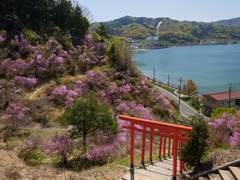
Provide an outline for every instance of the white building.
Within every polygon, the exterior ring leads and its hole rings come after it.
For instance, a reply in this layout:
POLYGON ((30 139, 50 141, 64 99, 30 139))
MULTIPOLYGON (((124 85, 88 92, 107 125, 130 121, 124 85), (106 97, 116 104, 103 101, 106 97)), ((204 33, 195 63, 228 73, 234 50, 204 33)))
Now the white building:
POLYGON ((157 37, 155 36, 150 36, 144 40, 151 41, 157 41, 157 37))

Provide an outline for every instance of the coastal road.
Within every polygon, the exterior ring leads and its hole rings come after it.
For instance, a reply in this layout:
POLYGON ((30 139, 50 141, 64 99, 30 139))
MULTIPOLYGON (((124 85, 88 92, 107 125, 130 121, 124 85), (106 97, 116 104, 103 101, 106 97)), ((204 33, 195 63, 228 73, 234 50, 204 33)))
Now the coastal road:
MULTIPOLYGON (((181 100, 180 103, 180 112, 182 115, 183 116, 187 118, 190 116, 198 114, 198 112, 191 107, 185 102, 181 100)), ((174 94, 173 94, 170 92, 164 89, 157 86, 154 86, 159 89, 160 93, 161 92, 170 99, 172 99, 176 102, 179 103, 179 97, 178 97, 174 94)), ((205 116, 204 117, 205 120, 209 120, 209 118, 205 116)))

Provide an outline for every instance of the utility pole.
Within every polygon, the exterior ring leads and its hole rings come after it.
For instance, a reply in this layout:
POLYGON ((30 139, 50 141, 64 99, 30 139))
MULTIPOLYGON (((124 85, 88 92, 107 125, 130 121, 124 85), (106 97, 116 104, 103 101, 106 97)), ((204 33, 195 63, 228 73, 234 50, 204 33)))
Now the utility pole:
POLYGON ((155 82, 155 66, 153 69, 153 85, 155 82))
POLYGON ((180 80, 177 81, 180 81, 179 96, 179 110, 180 108, 180 102, 181 90, 181 82, 185 81, 181 79, 183 78, 181 77, 180 76, 180 80))
POLYGON ((231 101, 230 103, 231 99, 231 92, 233 88, 234 90, 234 86, 231 86, 231 82, 229 88, 228 86, 229 96, 229 108, 231 108, 231 103, 230 105, 231 101))
POLYGON ((169 91, 169 86, 170 74, 168 74, 168 89, 169 91))

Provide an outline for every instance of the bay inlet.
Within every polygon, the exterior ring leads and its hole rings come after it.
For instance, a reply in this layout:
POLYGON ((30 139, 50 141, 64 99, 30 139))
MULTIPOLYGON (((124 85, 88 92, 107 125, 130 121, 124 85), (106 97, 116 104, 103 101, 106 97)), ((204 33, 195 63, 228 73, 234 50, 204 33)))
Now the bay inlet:
POLYGON ((138 51, 136 51, 136 55, 133 59, 138 68, 144 75, 148 77, 153 78, 153 69, 155 66, 155 74, 156 80, 161 81, 159 82, 167 83, 168 79, 168 74, 170 74, 170 85, 177 87, 179 84, 178 80, 182 77, 186 81, 181 84, 185 84, 187 79, 191 79, 196 82, 196 84, 199 89, 199 94, 204 94, 220 92, 227 91, 230 83, 235 87, 233 91, 240 91, 240 43, 235 45, 219 45, 197 46, 171 47, 172 48, 138 51))

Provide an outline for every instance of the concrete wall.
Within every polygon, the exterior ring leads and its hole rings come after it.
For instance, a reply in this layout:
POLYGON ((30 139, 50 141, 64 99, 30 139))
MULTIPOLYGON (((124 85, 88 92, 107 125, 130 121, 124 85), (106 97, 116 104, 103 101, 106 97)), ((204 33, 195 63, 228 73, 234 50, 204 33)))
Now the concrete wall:
MULTIPOLYGON (((221 107, 228 108, 229 106, 228 101, 230 100, 223 100, 219 101, 209 96, 203 96, 203 105, 202 110, 204 114, 209 115, 212 113, 212 109, 216 109, 217 107, 221 107)), ((235 105, 236 100, 235 99, 231 99, 231 108, 233 107, 237 107, 237 105, 235 105)))
POLYGON ((203 96, 203 106, 205 106, 209 107, 213 109, 217 109, 216 108, 218 104, 218 101, 215 99, 209 96, 203 96))

